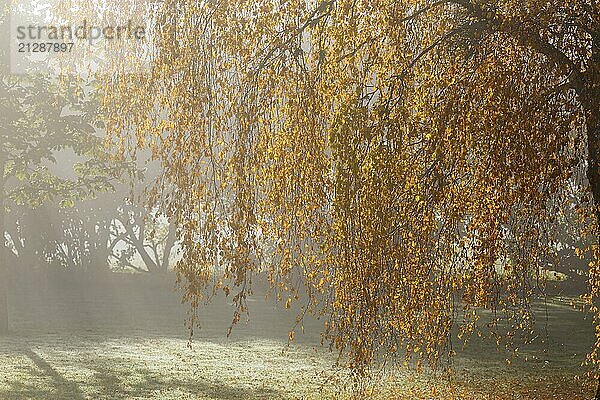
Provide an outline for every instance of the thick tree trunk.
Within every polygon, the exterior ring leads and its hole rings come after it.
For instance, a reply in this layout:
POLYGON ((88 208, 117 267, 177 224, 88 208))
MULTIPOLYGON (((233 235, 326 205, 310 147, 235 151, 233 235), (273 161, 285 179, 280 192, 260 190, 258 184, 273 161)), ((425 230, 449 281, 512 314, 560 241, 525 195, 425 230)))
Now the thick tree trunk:
MULTIPOLYGON (((587 175, 592 193, 594 202, 596 216, 598 224, 600 225, 600 107, 597 103, 594 108, 597 110, 587 110, 587 130, 588 152, 588 166, 587 175)), ((595 395, 594 400, 600 400, 600 376, 598 380, 597 390, 595 395)), ((591 100, 593 107, 595 101, 591 100)))

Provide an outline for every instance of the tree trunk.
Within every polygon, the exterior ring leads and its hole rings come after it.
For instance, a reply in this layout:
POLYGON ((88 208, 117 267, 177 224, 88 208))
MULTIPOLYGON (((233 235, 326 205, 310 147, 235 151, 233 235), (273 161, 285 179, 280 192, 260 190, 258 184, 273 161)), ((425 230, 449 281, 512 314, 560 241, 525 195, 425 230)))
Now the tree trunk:
MULTIPOLYGON (((600 229, 600 144, 600 107, 597 103, 590 111, 588 108, 586 117, 587 121, 588 160, 588 166, 587 175, 590 185, 593 197, 597 221, 600 229)), ((599 375, 597 389, 594 400, 600 400, 600 377, 599 375)))
MULTIPOLYGON (((585 110, 587 135, 588 155, 588 167, 587 174, 593 198, 598 226, 598 230, 600 233, 600 104, 598 100, 600 97, 600 48, 596 45, 600 43, 600 39, 596 37, 594 40, 593 53, 591 61, 591 67, 586 78, 586 85, 582 99, 582 104, 585 110)), ((597 389, 594 400, 600 400, 600 376, 599 374, 597 389)))
MULTIPOLYGON (((586 119, 588 154, 588 159, 587 178, 588 178, 593 198, 597 220, 600 225, 600 140, 600 114, 600 107, 596 104, 589 104, 590 109, 586 109, 586 119)), ((589 102, 593 103, 593 99, 589 102)))
POLYGON ((0 335, 8 333, 8 300, 7 291, 8 269, 6 264, 5 241, 5 223, 4 219, 5 215, 4 198, 5 197, 4 178, 3 174, 4 170, 4 155, 0 153, 0 236, 0 314, 0 335))
POLYGON ((8 331, 8 315, 7 292, 7 284, 6 286, 7 274, 3 265, 0 271, 0 335, 6 334, 8 331))
POLYGON ((177 226, 173 219, 169 219, 169 227, 168 234, 166 238, 163 253, 162 266, 162 272, 166 272, 168 271, 171 252, 174 246, 177 239, 177 226))

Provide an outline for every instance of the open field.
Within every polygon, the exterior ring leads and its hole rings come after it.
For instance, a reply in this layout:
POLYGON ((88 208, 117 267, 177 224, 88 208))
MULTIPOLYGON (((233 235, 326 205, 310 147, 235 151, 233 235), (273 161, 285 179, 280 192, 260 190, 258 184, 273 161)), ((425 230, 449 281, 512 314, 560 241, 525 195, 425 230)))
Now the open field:
POLYGON ((283 354, 281 343, 265 340, 221 342, 215 341, 203 341, 188 348, 185 339, 145 335, 140 331, 139 336, 109 337, 92 333, 71 335, 53 334, 4 339, 0 346, 0 397, 14 399, 116 399, 149 398, 173 399, 188 398, 200 399, 291 398, 317 392, 331 370, 332 358, 305 347, 292 347, 283 354))
MULTIPOLYGON (((196 333, 192 346, 188 346, 189 333, 182 324, 186 311, 166 282, 138 282, 125 291, 122 282, 115 284, 113 293, 109 293, 112 284, 97 283, 86 288, 79 283, 71 290, 55 291, 49 284, 34 291, 20 283, 11 298, 13 316, 10 336, 0 338, 0 399, 246 399, 343 398, 348 385, 347 373, 336 365, 336 357, 319 344, 319 324, 315 321, 307 321, 307 333, 291 346, 287 346, 287 333, 293 322, 293 315, 279 311, 269 302, 254 300, 250 322, 240 324, 229 339, 224 335, 232 313, 225 303, 212 305, 205 312, 203 329, 196 333)), ((498 350, 486 340, 474 340, 466 349, 460 349, 454 363, 455 374, 448 380, 447 376, 414 375, 405 371, 396 372, 378 380, 372 397, 407 399, 411 398, 538 399, 583 399, 592 397, 593 388, 573 378, 584 371, 580 366, 592 338, 591 324, 561 299, 548 303, 548 337, 543 322, 539 332, 549 340, 519 349, 520 357, 507 364, 508 353, 498 350)))

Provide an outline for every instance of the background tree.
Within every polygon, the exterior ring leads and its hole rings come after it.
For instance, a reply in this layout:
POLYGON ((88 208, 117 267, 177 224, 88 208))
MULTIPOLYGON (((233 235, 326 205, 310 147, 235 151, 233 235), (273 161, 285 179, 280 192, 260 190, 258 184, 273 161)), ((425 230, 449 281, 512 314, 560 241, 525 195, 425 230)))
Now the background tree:
MULTIPOLYGON (((0 165, 4 171, 0 190, 2 198, 0 210, 1 232, 7 232, 4 225, 6 209, 16 213, 18 208, 22 213, 16 228, 9 237, 17 256, 41 259, 42 254, 40 246, 30 246, 37 236, 43 241, 51 238, 39 236, 56 234, 48 217, 36 219, 34 232, 25 233, 33 227, 27 220, 29 215, 28 208, 35 208, 50 202, 59 207, 72 207, 76 201, 113 188, 113 183, 123 172, 123 164, 110 162, 101 139, 97 136, 89 116, 77 111, 78 102, 67 95, 74 93, 74 86, 62 93, 59 85, 46 78, 16 78, 5 74, 0 84, 0 97, 2 101, 0 128, 2 134, 0 138, 2 159, 0 165), (84 160, 71 165, 73 178, 65 178, 53 172, 50 167, 56 160, 57 152, 69 148, 84 160), (66 104, 75 113, 65 113, 66 104), (19 253, 18 248, 25 250, 19 253)), ((1 326, 4 332, 7 326, 6 301, 0 307, 1 326)), ((0 297, 6 299, 6 291, 2 289, 0 297)), ((3 289, 7 279, 5 274, 2 280, 3 289)), ((2 250, 6 258, 5 242, 2 250)), ((79 104, 84 104, 85 99, 80 99, 79 104)), ((2 263, 4 271, 8 265, 2 263)))
POLYGON ((57 234, 50 239, 44 241, 45 246, 41 247, 45 259, 67 269, 89 271, 107 271, 113 269, 157 274, 168 272, 176 246, 177 235, 175 223, 167 220, 157 212, 151 212, 142 206, 135 206, 125 200, 125 195, 118 191, 109 195, 101 195, 99 200, 87 201, 73 208, 61 210, 57 217, 57 234))
POLYGON ((119 268, 132 269, 137 272, 160 273, 168 272, 177 241, 177 227, 173 220, 169 220, 155 210, 150 213, 145 207, 129 204, 119 208, 112 226, 112 242, 113 250, 111 257, 119 268), (141 259, 143 266, 136 265, 133 258, 137 255, 141 259))
MULTIPOLYGON (((38 207, 37 216, 44 216, 42 204, 51 204, 55 207, 72 207, 76 201, 92 196, 96 193, 112 189, 114 181, 124 173, 127 164, 112 161, 104 148, 102 134, 97 132, 102 127, 97 125, 98 99, 90 91, 91 85, 80 81, 70 81, 39 75, 14 75, 9 72, 8 49, 4 47, 0 51, 0 186, 0 230, 3 236, 0 254, 0 333, 6 332, 8 324, 6 297, 7 265, 6 244, 11 245, 14 254, 23 261, 38 263, 42 257, 40 243, 31 245, 37 239, 48 240, 53 233, 51 218, 42 218, 31 224, 32 208, 38 207), (5 224, 7 213, 12 219, 7 236, 5 224)), ((0 25, 4 34, 8 37, 8 13, 4 3, 0 15, 0 25)))

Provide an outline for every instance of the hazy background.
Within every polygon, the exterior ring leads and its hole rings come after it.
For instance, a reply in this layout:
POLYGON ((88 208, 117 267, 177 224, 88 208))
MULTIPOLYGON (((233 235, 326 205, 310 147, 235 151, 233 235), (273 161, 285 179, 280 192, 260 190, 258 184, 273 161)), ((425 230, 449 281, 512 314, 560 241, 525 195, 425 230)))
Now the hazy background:
MULTIPOLYGON (((255 294, 249 301, 249 321, 244 317, 227 338, 234 310, 229 299, 221 295, 199 310, 201 329, 194 329, 192 347, 188 346, 192 331, 184 324, 190 310, 188 304, 182 304, 173 270, 178 258, 177 226, 155 207, 147 206, 145 192, 161 175, 161 169, 142 154, 137 160, 115 160, 103 143, 104 130, 98 115, 100 101, 92 78, 60 85, 55 75, 11 74, 8 67, 8 16, 5 2, 2 17, 0 88, 0 170, 5 171, 0 187, 0 229, 4 234, 0 288, 0 318, 7 318, 9 329, 0 335, 0 398, 19 399, 209 398, 214 399, 287 398, 329 395, 349 382, 344 369, 336 365, 336 355, 320 344, 323 323, 309 316, 303 322, 305 333, 298 329, 295 342, 288 347, 288 333, 294 326, 297 309, 285 310, 271 298, 263 279, 256 277, 255 294)), ((466 348, 456 339, 458 377, 475 396, 488 391, 520 392, 520 398, 533 398, 533 392, 578 398, 588 396, 591 390, 573 377, 586 371, 580 366, 593 341, 593 323, 571 305, 585 286, 585 260, 566 258, 549 273, 548 301, 535 303, 537 322, 532 344, 519 344, 519 352, 498 349, 493 341, 474 337, 466 348)), ((396 388, 422 388, 429 378, 411 378, 398 374, 396 388)))

